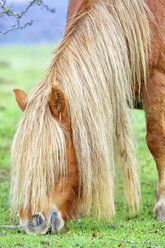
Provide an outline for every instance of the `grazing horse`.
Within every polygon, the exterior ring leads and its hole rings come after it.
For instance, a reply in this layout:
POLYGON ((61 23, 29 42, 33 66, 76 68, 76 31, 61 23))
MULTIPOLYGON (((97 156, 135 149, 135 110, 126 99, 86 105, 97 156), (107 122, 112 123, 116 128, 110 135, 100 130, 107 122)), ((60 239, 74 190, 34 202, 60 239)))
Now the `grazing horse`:
POLYGON ((158 220, 165 220, 165 90, 165 42, 164 38, 165 30, 165 0, 71 0, 69 5, 65 35, 52 62, 49 72, 44 81, 36 85, 28 96, 22 91, 15 88, 16 100, 24 113, 13 141, 12 156, 11 210, 14 215, 18 212, 21 222, 27 233, 35 233, 42 234, 51 229, 53 233, 58 232, 64 225, 66 221, 80 214, 86 216, 92 213, 99 218, 111 219, 115 213, 114 194, 115 176, 118 167, 122 171, 125 196, 129 206, 134 214, 135 207, 140 208, 140 192, 139 181, 136 166, 136 158, 130 118, 130 110, 136 101, 141 102, 146 114, 147 132, 146 140, 149 148, 156 162, 158 173, 158 178, 154 210, 158 220))

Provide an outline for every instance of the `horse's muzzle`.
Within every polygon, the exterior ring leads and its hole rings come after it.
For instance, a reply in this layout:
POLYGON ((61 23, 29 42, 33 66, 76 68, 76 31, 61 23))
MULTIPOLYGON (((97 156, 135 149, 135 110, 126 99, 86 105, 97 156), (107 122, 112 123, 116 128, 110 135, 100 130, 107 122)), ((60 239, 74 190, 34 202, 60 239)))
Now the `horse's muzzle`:
POLYGON ((40 234, 38 235, 46 234, 49 230, 51 234, 58 233, 64 226, 65 222, 61 216, 61 215, 56 209, 52 209, 49 214, 48 218, 46 220, 42 213, 37 213, 34 215, 33 215, 31 220, 20 220, 20 223, 23 228, 26 232, 28 234, 40 234))

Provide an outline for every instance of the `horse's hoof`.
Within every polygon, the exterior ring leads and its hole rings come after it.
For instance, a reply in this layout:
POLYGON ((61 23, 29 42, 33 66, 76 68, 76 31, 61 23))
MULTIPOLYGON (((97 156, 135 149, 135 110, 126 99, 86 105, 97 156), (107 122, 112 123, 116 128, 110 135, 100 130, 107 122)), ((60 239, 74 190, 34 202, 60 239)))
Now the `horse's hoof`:
POLYGON ((154 215, 155 215, 157 220, 160 221, 165 221, 165 200, 163 199, 159 199, 155 204, 154 211, 154 215))
POLYGON ((65 223, 62 217, 61 218, 61 214, 55 210, 52 210, 50 213, 50 220, 51 232, 53 233, 57 233, 63 228, 65 223))

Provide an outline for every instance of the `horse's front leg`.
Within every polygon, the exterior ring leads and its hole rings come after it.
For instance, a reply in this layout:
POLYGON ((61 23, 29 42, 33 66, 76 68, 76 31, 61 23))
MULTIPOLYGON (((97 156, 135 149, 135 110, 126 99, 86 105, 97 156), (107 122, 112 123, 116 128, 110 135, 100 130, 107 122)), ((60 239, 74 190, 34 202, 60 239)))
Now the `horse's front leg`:
POLYGON ((161 72, 156 69, 153 70, 152 76, 148 83, 147 90, 144 90, 143 95, 143 99, 146 116, 147 132, 146 139, 149 149, 153 156, 156 163, 158 174, 157 188, 156 191, 155 200, 154 213, 158 220, 165 220, 165 73, 161 72))

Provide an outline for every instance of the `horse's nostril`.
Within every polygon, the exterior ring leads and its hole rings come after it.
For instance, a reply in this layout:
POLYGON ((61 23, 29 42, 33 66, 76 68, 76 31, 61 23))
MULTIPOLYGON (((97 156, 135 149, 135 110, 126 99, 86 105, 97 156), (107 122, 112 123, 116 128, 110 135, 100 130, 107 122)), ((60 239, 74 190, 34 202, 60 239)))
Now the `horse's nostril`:
POLYGON ((52 227, 52 231, 53 233, 57 233, 59 230, 59 222, 58 213, 55 211, 51 213, 51 217, 50 222, 52 227))
POLYGON ((61 229, 62 228, 63 228, 65 223, 60 213, 61 212, 57 212, 55 209, 51 211, 50 214, 50 218, 51 232, 54 233, 58 233, 61 229))
POLYGON ((36 214, 38 215, 35 215, 34 219, 36 226, 39 226, 44 224, 45 223, 45 219, 43 215, 42 215, 36 214))
POLYGON ((53 211, 51 216, 51 220, 53 218, 57 218, 58 216, 58 215, 57 211, 53 211))
POLYGON ((29 225, 35 227, 43 226, 45 223, 45 219, 43 215, 39 213, 36 213, 36 214, 32 216, 32 220, 30 222, 29 220, 29 225))
POLYGON ((41 213, 37 213, 33 215, 31 220, 28 221, 24 226, 27 234, 45 234, 48 230, 49 226, 45 219, 45 218, 41 213))

